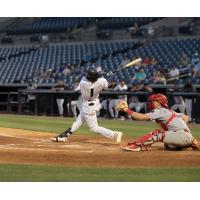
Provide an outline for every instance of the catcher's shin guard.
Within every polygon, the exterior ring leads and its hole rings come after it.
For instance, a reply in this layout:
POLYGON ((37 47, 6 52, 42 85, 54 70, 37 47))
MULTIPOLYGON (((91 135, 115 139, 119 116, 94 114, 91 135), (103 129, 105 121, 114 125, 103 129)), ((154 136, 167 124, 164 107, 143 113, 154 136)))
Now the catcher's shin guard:
POLYGON ((134 144, 135 145, 142 148, 140 149, 143 150, 141 149, 148 150, 149 146, 150 148, 152 144, 156 142, 162 142, 165 136, 165 132, 159 129, 157 129, 143 136, 136 138, 134 142, 128 143, 128 146, 130 146, 134 144))

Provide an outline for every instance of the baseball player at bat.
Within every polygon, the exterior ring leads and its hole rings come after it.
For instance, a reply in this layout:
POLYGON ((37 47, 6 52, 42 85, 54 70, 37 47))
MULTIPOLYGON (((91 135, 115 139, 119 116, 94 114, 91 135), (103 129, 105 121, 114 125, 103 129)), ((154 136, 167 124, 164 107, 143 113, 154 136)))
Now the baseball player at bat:
POLYGON ((66 130, 57 136, 50 138, 54 142, 65 142, 70 135, 75 132, 81 127, 84 122, 86 122, 92 132, 100 134, 108 138, 115 140, 115 144, 119 144, 121 141, 123 133, 107 129, 98 125, 96 112, 99 111, 101 106, 98 98, 101 91, 108 88, 108 81, 104 78, 100 78, 100 76, 96 69, 92 67, 90 67, 87 71, 86 77, 83 77, 81 81, 80 82, 79 86, 81 94, 81 98, 80 113, 76 120, 69 129, 66 130))
POLYGON ((138 113, 133 111, 129 109, 127 103, 124 101, 119 102, 117 106, 117 110, 123 111, 127 113, 137 120, 155 120, 161 127, 161 129, 157 129, 132 141, 134 142, 129 143, 125 146, 121 147, 122 150, 131 151, 135 152, 149 149, 153 143, 160 142, 164 142, 165 149, 170 150, 181 150, 190 147, 194 150, 199 150, 198 142, 192 135, 187 125, 189 117, 181 113, 177 113, 169 109, 168 105, 168 101, 165 95, 159 94, 154 94, 149 97, 149 106, 150 112, 145 114, 138 113))

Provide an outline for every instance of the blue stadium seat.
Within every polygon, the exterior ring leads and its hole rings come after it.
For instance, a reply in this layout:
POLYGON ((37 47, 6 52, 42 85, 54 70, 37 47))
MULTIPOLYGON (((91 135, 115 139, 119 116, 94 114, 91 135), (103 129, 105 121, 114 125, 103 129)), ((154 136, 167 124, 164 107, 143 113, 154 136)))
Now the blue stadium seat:
MULTIPOLYGON (((104 71, 114 70, 120 65, 123 60, 124 55, 128 56, 128 58, 132 58, 133 56, 146 57, 154 57, 158 61, 158 65, 147 66, 149 67, 144 69, 147 76, 147 80, 153 81, 149 79, 155 71, 159 70, 166 66, 169 69, 180 60, 181 52, 189 53, 188 56, 192 56, 195 52, 200 50, 200 39, 183 39, 175 40, 162 40, 150 43, 149 45, 135 49, 131 49, 134 45, 133 41, 125 42, 118 42, 114 41, 110 42, 98 42, 79 44, 61 44, 51 45, 47 48, 41 48, 37 50, 31 51, 29 53, 23 54, 21 53, 28 51, 31 47, 20 47, 0 48, 0 82, 7 83, 11 83, 15 80, 25 80, 29 77, 33 76, 38 70, 42 69, 46 70, 51 69, 57 71, 63 64, 70 65, 79 66, 79 73, 64 77, 66 82, 70 83, 77 79, 80 79, 83 74, 85 69, 97 58, 97 63, 101 65, 104 71), (80 68, 80 63, 83 63, 84 67, 80 68), (18 56, 12 56, 17 54, 18 56)), ((130 69, 122 71, 113 76, 116 80, 125 79, 130 82, 135 73, 135 68, 130 68, 130 69)), ((41 82, 48 83, 52 83, 56 80, 49 79, 47 80, 41 80, 41 82)), ((200 82, 199 79, 195 79, 196 84, 200 82)), ((180 84, 184 82, 184 80, 180 80, 180 84)), ((184 67, 180 65, 180 69, 184 67)))

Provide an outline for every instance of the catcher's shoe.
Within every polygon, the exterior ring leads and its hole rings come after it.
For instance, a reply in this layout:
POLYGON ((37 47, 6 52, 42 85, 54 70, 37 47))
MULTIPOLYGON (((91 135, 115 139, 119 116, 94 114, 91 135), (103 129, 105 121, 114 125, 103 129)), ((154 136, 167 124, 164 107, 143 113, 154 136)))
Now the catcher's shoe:
POLYGON ((63 137, 55 136, 56 137, 52 137, 51 140, 51 141, 56 142, 66 142, 67 141, 67 137, 63 137))
POLYGON ((120 144, 123 136, 123 133, 121 132, 115 132, 116 135, 115 144, 120 144))
POLYGON ((199 143, 195 138, 194 138, 192 143, 190 147, 192 147, 193 150, 195 150, 199 151, 200 150, 199 143))
POLYGON ((136 145, 137 144, 132 143, 134 144, 132 144, 125 146, 121 146, 120 148, 125 151, 130 151, 137 152, 142 151, 142 148, 141 147, 136 145))

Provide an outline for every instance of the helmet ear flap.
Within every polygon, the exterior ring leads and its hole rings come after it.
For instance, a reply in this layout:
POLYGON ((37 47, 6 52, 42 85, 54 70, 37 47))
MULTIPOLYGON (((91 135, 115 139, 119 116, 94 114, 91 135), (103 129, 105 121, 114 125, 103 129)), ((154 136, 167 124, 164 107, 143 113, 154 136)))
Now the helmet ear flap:
POLYGON ((149 102, 149 108, 151 111, 155 109, 153 102, 149 102))
POLYGON ((155 100, 155 94, 154 94, 150 96, 149 95, 148 102, 148 106, 150 110, 151 111, 155 109, 153 101, 155 100))

